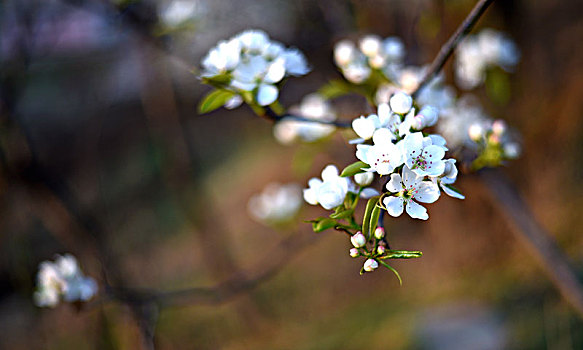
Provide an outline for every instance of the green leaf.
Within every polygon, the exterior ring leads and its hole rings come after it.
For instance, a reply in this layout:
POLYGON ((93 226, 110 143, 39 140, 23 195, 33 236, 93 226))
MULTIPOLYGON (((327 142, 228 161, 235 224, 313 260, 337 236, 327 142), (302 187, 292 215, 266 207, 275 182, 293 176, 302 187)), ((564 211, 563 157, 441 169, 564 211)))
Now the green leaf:
POLYGON ((451 184, 447 184, 441 183, 441 185, 446 187, 451 190, 463 196, 463 193, 458 189, 452 185, 451 184))
POLYGON ((373 235, 376 228, 378 224, 378 220, 380 215, 380 212, 381 208, 377 205, 375 205, 371 213, 369 228, 371 237, 373 235))
POLYGON ((365 172, 366 171, 361 169, 364 168, 369 168, 369 165, 361 161, 357 161, 357 162, 351 164, 344 168, 340 176, 343 177, 347 177, 352 176, 356 174, 365 172))
POLYGON ((381 264, 390 270, 395 274, 398 279, 401 286, 402 286, 402 281, 401 277, 396 269, 395 269, 383 261, 379 261, 381 264))
POLYGON ((323 218, 318 222, 313 222, 313 231, 317 233, 321 232, 327 229, 332 228, 337 225, 337 221, 332 219, 327 218, 323 218))
POLYGON ((370 223, 373 210, 377 207, 376 204, 378 203, 379 197, 380 196, 377 196, 370 198, 368 202, 367 203, 364 215, 362 227, 362 232, 367 238, 367 239, 371 237, 370 227, 370 223))
POLYGON ((387 250, 385 256, 381 257, 381 259, 407 259, 418 258, 422 257, 423 253, 420 251, 416 251, 396 250, 387 250))
POLYGON ((200 114, 208 113, 221 107, 230 99, 236 94, 232 91, 216 89, 212 91, 205 96, 200 102, 198 108, 200 114))
POLYGON ((338 210, 334 213, 330 215, 330 218, 335 219, 344 219, 349 217, 353 214, 354 210, 352 209, 345 209, 342 207, 338 207, 342 210, 338 210))
POLYGON ((318 93, 326 99, 331 99, 339 97, 350 93, 352 89, 351 85, 341 80, 332 80, 319 89, 318 93))

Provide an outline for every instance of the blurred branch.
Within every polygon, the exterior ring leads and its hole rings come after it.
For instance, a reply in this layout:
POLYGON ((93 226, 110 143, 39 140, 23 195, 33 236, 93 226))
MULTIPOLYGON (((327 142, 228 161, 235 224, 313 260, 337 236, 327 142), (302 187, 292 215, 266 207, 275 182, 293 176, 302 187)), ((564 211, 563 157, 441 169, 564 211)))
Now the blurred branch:
POLYGON ((442 47, 428 69, 426 74, 412 94, 412 98, 416 98, 420 92, 441 70, 457 46, 466 35, 471 31, 478 20, 488 7, 495 0, 479 0, 471 11, 454 33, 442 47))
POLYGON ((271 108, 267 107, 263 116, 266 119, 272 121, 276 123, 286 120, 305 122, 321 124, 337 126, 336 127, 340 128, 351 128, 351 122, 333 121, 326 121, 307 118, 300 116, 289 114, 279 115, 272 110, 271 108))
POLYGON ((111 287, 107 290, 107 298, 95 302, 105 302, 115 300, 131 305, 135 305, 155 303, 161 307, 202 304, 217 304, 228 301, 233 297, 245 292, 252 290, 275 275, 296 255, 316 240, 314 235, 301 236, 294 234, 280 242, 277 249, 270 249, 271 253, 264 258, 252 269, 235 272, 232 277, 212 287, 198 287, 172 291, 162 291, 142 289, 119 288, 111 287))
POLYGON ((562 251, 550 234, 540 225, 510 180, 498 169, 483 169, 478 173, 481 180, 486 186, 493 201, 502 214, 510 224, 516 236, 529 250, 532 255, 539 261, 547 275, 563 296, 582 317, 583 315, 583 285, 577 275, 576 271, 571 265, 567 257, 562 251))

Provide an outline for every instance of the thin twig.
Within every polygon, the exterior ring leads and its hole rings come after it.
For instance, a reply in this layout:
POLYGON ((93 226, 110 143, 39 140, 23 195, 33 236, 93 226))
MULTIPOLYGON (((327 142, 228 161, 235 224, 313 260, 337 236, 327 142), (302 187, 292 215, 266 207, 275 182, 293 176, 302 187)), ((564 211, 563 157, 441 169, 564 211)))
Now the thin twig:
POLYGON ((116 300, 132 305, 145 305, 154 303, 160 307, 202 304, 218 304, 229 300, 233 297, 244 292, 250 291, 276 274, 296 255, 317 239, 312 235, 298 238, 297 233, 279 242, 278 248, 274 249, 273 253, 261 260, 254 269, 236 272, 232 277, 212 287, 196 287, 173 291, 162 291, 145 289, 123 288, 110 288, 106 291, 110 297, 101 302, 116 300), (260 271, 251 273, 248 271, 260 271))
POLYGON ((492 198, 513 229, 516 237, 528 247, 530 252, 539 262, 549 278, 563 296, 582 317, 583 315, 583 284, 566 256, 549 233, 536 220, 534 216, 514 186, 500 169, 484 169, 479 172, 480 179, 486 185, 492 198))
POLYGON ((412 98, 416 98, 420 92, 441 70, 457 46, 461 41, 472 29, 478 20, 488 7, 495 0, 479 0, 471 11, 454 33, 442 47, 428 69, 426 74, 412 94, 412 98))

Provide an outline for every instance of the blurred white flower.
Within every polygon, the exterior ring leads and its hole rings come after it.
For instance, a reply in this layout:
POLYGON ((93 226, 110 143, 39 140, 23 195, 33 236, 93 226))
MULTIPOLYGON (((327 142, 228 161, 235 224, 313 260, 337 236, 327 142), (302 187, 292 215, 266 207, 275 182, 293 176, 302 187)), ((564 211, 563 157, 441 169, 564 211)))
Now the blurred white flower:
POLYGON ((340 69, 345 78, 349 81, 356 84, 360 84, 367 80, 374 69, 380 70, 388 78, 393 80, 401 65, 404 54, 404 46, 398 37, 390 37, 383 40, 379 37, 375 35, 366 35, 359 40, 358 47, 352 42, 348 40, 341 40, 335 45, 334 52, 334 59, 336 64, 340 69))
POLYGON ((190 0, 175 0, 165 7, 165 8, 161 14, 161 18, 164 23, 168 26, 173 27, 177 26, 193 18, 196 13, 197 5, 196 1, 190 0))
MULTIPOLYGON (((275 138, 282 144, 289 144, 299 139, 306 142, 313 142, 321 139, 331 134, 335 129, 334 125, 320 124, 322 123, 290 120, 283 119, 275 124, 273 130, 275 138)), ((336 120, 336 115, 330 103, 317 94, 310 94, 303 98, 301 104, 290 108, 290 114, 296 115, 315 120, 330 122, 336 120)))
POLYGON ((456 83, 463 89, 472 89, 484 82, 486 75, 486 70, 492 66, 498 66, 507 71, 511 71, 515 67, 519 60, 520 54, 514 42, 501 33, 491 29, 485 29, 479 33, 466 37, 458 46, 456 51, 455 70, 456 83))
POLYGON ((302 201, 302 193, 300 185, 295 183, 286 184, 270 183, 264 188, 262 192, 251 197, 248 203, 248 210, 252 217, 260 222, 273 223, 284 222, 294 217, 300 208, 302 201))
MULTIPOLYGON (((260 30, 247 30, 226 41, 219 42, 216 47, 212 48, 202 61, 203 71, 201 76, 210 79, 220 76, 226 78, 225 88, 229 89, 235 92, 253 92, 255 100, 260 106, 267 106, 276 101, 279 95, 279 89, 277 85, 287 76, 299 76, 307 74, 310 70, 303 54, 296 48, 286 48, 278 42, 270 40, 266 33, 260 30)), ((233 108, 238 105, 229 100, 226 107, 233 108)))
POLYGON ((33 296, 35 304, 40 307, 55 307, 59 302, 60 298, 67 302, 82 301, 86 301, 92 298, 97 292, 97 284, 92 278, 84 276, 78 265, 77 260, 71 254, 66 254, 62 256, 57 255, 54 262, 46 261, 42 262, 39 266, 39 271, 37 277, 37 288, 33 296))

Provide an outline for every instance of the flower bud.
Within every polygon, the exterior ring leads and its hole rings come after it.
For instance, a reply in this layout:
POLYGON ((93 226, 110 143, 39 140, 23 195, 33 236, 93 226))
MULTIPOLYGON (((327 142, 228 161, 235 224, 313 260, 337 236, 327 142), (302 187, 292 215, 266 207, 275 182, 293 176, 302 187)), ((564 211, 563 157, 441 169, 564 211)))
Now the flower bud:
POLYGON ((423 116, 423 123, 422 128, 432 126, 436 124, 438 120, 438 111, 436 108, 429 106, 424 106, 419 113, 419 115, 423 116))
POLYGON ((370 272, 374 271, 377 267, 378 269, 378 262, 374 259, 370 259, 366 260, 363 267, 365 271, 370 272))
POLYGON ((356 257, 360 254, 359 253, 357 249, 355 248, 351 248, 349 253, 351 257, 355 258, 356 257))
POLYGON ((473 124, 469 127, 468 132, 468 134, 471 140, 475 141, 476 142, 482 139, 483 133, 483 129, 481 125, 477 124, 473 124))
POLYGON ((347 40, 344 40, 337 43, 334 49, 334 58, 336 62, 340 66, 345 66, 349 64, 353 59, 354 53, 355 48, 353 43, 347 40))
POLYGON ((356 183, 360 186, 366 186, 370 185, 374 178, 374 176, 372 172, 365 172, 363 173, 355 174, 354 177, 356 183))
POLYGON ((377 248, 377 253, 381 255, 384 254, 386 249, 384 245, 379 245, 377 248))
POLYGON ((356 234, 351 237, 351 242, 355 248, 359 248, 363 247, 366 243, 366 239, 364 235, 363 235, 361 231, 358 231, 356 234))
POLYGON ((412 105, 412 97, 407 94, 403 92, 397 92, 390 98, 389 103, 391 108, 393 112, 401 114, 406 114, 411 109, 412 105))
POLYGON ((359 44, 360 48, 360 49, 365 55, 369 57, 373 57, 377 55, 379 53, 381 46, 381 41, 379 37, 374 35, 368 35, 361 39, 359 44))
POLYGON ((507 158, 512 159, 516 158, 520 155, 521 151, 519 143, 511 142, 506 144, 505 144, 503 148, 504 153, 507 158))
POLYGON ((497 119, 499 120, 495 120, 492 124, 492 131, 495 135, 500 136, 506 131, 506 124, 503 120, 497 119))
POLYGON ((375 230, 374 234, 375 238, 379 240, 383 238, 385 235, 385 231, 383 227, 377 227, 375 230))

